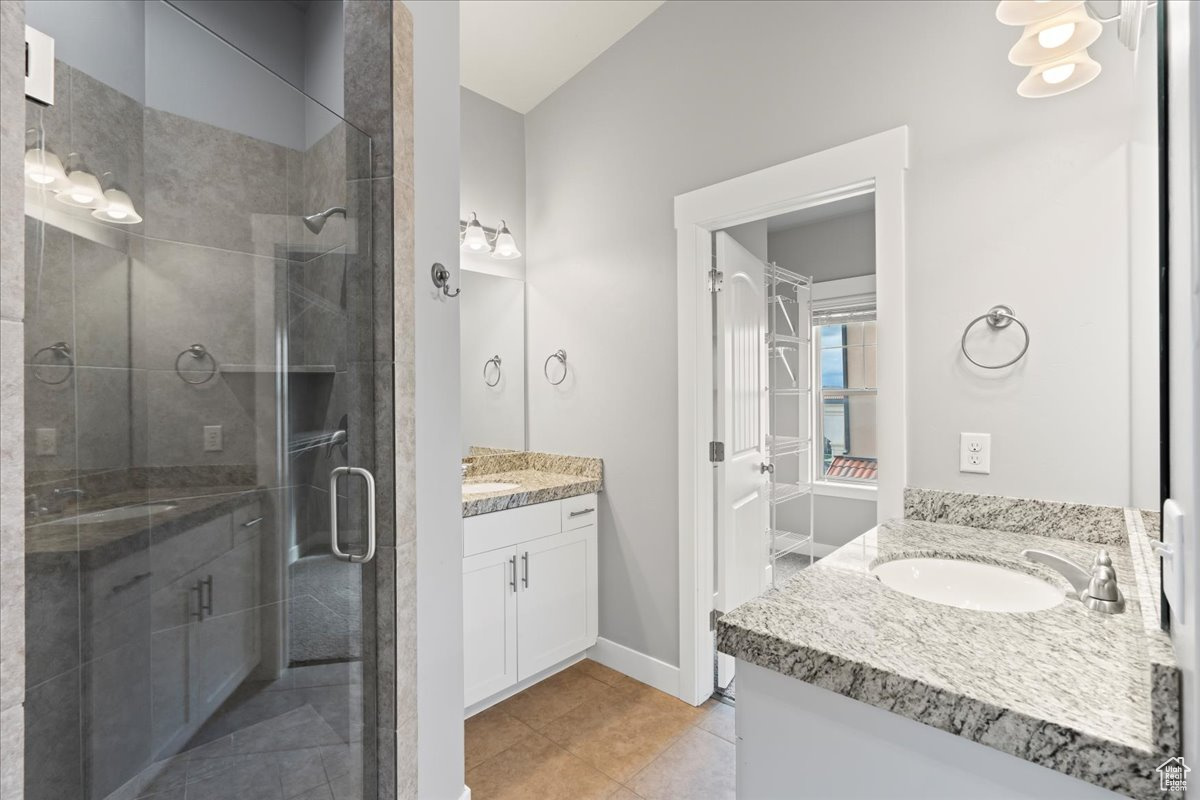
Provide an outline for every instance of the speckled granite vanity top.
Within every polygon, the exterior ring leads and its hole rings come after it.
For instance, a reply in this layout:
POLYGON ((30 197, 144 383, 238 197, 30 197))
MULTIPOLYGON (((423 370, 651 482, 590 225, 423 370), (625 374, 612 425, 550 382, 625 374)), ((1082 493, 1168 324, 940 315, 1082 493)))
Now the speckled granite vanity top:
POLYGON ((1058 538, 913 519, 888 522, 847 544, 780 587, 720 618, 717 647, 725 653, 1133 797, 1161 797, 1154 767, 1179 751, 1179 674, 1168 637, 1158 629, 1149 542, 1141 514, 1108 508, 1104 517, 1088 518, 1058 538), (1128 604, 1125 613, 1110 616, 1093 612, 1071 597, 1050 610, 1025 613, 981 612, 932 603, 890 589, 872 576, 871 566, 901 557, 936 556, 987 561, 1035 574, 1069 592, 1071 587, 1058 573, 1027 561, 1019 553, 1028 548, 1050 550, 1086 566, 1102 543, 1109 551, 1128 604), (1123 541, 1116 542, 1107 522, 1114 512, 1127 525, 1123 541))
POLYGON ((463 516, 467 517, 597 492, 603 489, 603 464, 601 459, 577 457, 535 452, 479 452, 474 450, 468 461, 468 469, 463 486, 475 483, 495 483, 516 484, 516 488, 503 489, 499 491, 463 494, 463 516))

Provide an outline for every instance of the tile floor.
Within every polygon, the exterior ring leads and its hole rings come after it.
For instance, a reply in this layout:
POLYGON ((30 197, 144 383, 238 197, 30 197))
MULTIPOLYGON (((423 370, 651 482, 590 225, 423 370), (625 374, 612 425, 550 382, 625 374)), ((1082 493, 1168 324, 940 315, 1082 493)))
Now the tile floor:
POLYGON ((543 800, 601 798, 660 800, 712 800, 735 797, 735 756, 733 707, 711 700, 699 709, 587 659, 473 717, 465 722, 466 780, 474 800, 543 800))

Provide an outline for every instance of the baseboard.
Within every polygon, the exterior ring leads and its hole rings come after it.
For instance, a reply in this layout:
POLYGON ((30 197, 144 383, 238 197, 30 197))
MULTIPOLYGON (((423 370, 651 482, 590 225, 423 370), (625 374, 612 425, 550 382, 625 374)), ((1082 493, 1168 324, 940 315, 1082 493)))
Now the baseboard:
POLYGON ((459 800, 471 800, 471 791, 468 786, 464 786, 463 792, 460 796, 459 800))
POLYGON ((679 668, 668 664, 658 659, 601 637, 592 648, 587 651, 587 657, 599 663, 671 695, 679 697, 679 668))

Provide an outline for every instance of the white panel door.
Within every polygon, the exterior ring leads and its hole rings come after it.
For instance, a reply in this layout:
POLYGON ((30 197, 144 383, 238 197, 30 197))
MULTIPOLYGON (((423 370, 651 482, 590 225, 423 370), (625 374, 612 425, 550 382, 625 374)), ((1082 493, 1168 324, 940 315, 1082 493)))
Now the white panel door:
POLYGON ((517 547, 506 547, 464 558, 463 566, 464 707, 469 706, 510 686, 517 681, 517 547))
MULTIPOLYGON (((767 351, 767 307, 765 293, 765 265, 725 232, 715 234, 718 269, 724 273, 723 286, 716 304, 718 340, 716 377, 718 389, 718 438, 725 443, 725 461, 718 466, 717 473, 716 608, 725 613, 754 598, 766 588, 768 555, 769 481, 763 467, 767 462, 766 438, 769 425, 767 351)), ((724 689, 733 678, 734 658, 719 654, 717 682, 724 689)))
POLYGON ((592 646, 597 637, 598 613, 595 600, 597 576, 596 525, 585 527, 519 544, 520 591, 518 597, 518 678, 522 680, 592 646))

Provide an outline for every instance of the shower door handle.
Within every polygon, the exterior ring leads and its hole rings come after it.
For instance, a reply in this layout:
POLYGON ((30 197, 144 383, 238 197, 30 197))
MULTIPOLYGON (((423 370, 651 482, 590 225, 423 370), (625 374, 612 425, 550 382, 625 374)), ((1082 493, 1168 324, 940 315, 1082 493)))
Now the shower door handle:
POLYGON ((330 498, 330 538, 331 550, 336 557, 354 563, 365 563, 373 559, 376 549, 376 496, 375 483, 372 473, 366 469, 357 467, 335 467, 330 474, 329 490, 330 498), (368 492, 367 503, 367 550, 365 554, 359 555, 343 552, 339 547, 338 530, 337 483, 339 477, 344 474, 360 476, 365 480, 368 492))

